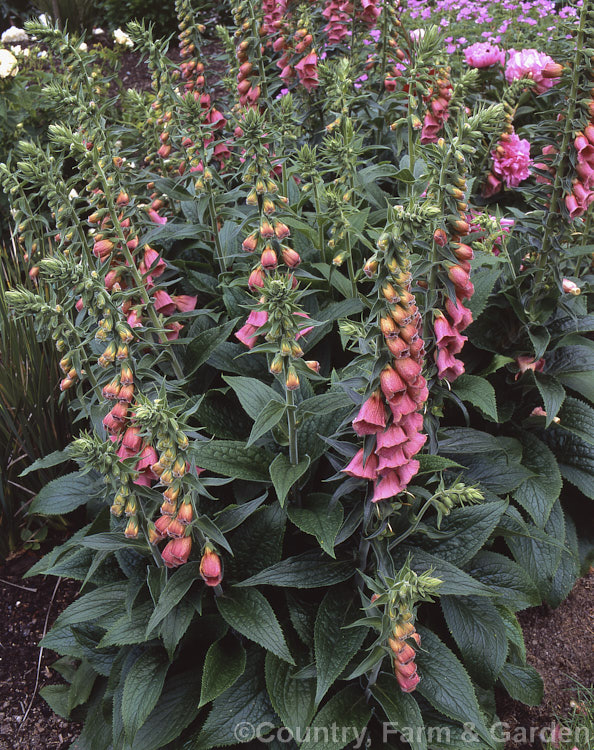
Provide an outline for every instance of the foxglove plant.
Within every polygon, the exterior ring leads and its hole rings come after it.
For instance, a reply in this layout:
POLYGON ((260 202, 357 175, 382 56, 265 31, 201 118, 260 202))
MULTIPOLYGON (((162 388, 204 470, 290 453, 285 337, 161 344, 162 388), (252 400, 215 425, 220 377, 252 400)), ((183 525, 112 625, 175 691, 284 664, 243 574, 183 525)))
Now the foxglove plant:
MULTIPOLYGON (((305 734, 333 722, 367 732, 371 744, 381 742, 383 720, 415 731, 403 741, 421 749, 434 726, 447 726, 453 747, 476 747, 462 727, 471 721, 483 747, 493 747, 495 686, 537 704, 543 686, 526 661, 516 612, 545 599, 555 605, 566 595, 578 571, 575 526, 561 503, 561 469, 587 495, 589 470, 569 464, 567 444, 590 456, 579 415, 586 405, 563 390, 584 387, 570 358, 586 347, 569 337, 587 328, 587 275, 574 281, 550 260, 567 228, 559 212, 568 174, 551 153, 552 186, 537 182, 529 199, 551 198, 543 239, 542 216, 525 211, 512 227, 499 208, 486 210, 478 193, 494 143, 512 123, 503 103, 475 106, 479 72, 448 67, 437 27, 413 33, 392 3, 340 5, 348 31, 336 40, 327 33, 335 6, 234 2, 235 29, 219 31, 230 58, 230 112, 206 90, 191 4, 179 1, 183 62, 177 78, 161 44, 140 23, 129 26, 130 37, 150 62, 155 90, 121 116, 83 85, 71 93, 59 81, 44 95, 68 97, 67 122, 51 127, 49 144, 23 143, 1 173, 25 247, 40 283, 49 285, 49 298, 18 287, 6 295, 17 316, 35 316, 39 334, 55 341, 63 360, 55 385, 69 391, 83 429, 66 451, 49 455, 37 467, 75 460, 79 469, 48 484, 31 507, 35 513, 65 513, 88 502, 89 524, 31 570, 81 579, 84 592, 58 619, 42 644, 79 663, 72 683, 44 693, 63 714, 84 703, 87 717, 81 741, 94 749, 220 748, 240 742, 235 728, 250 721, 254 740, 277 741, 276 728, 292 731, 290 747, 312 747, 305 734), (543 290, 558 271, 562 296, 525 316, 533 277, 543 290), (373 20, 390 35, 370 46, 373 20), (527 250, 517 237, 538 235, 544 242, 527 250), (549 340, 541 329, 553 315, 549 340)), ((531 102, 561 101, 567 92, 563 79, 531 102)), ((69 60, 71 41, 53 29, 48 35, 69 60)))

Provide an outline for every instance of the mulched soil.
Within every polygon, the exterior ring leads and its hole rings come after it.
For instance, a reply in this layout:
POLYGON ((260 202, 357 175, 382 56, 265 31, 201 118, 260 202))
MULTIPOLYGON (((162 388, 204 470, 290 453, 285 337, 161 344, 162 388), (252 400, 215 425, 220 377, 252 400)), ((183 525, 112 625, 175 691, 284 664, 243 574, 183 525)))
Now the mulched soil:
MULTIPOLYGON (((42 698, 37 693, 24 724, 23 719, 34 693, 39 655, 38 643, 43 636, 46 618, 49 609, 47 630, 62 610, 75 598, 79 587, 77 582, 62 579, 54 596, 57 578, 38 576, 23 581, 22 576, 39 557, 30 552, 0 566, 0 594, 2 601, 2 617, 0 621, 0 750, 66 750, 78 735, 81 727, 56 716, 42 698)), ((38 689, 63 680, 48 667, 59 657, 54 652, 43 650, 38 689)))
MULTIPOLYGON (((570 702, 576 698, 576 682, 586 687, 594 686, 594 569, 587 576, 579 580, 568 598, 555 611, 545 605, 527 610, 519 614, 519 619, 523 627, 528 663, 535 667, 544 680, 544 697, 540 706, 531 708, 515 702, 506 696, 501 696, 498 705, 498 713, 501 721, 507 724, 505 728, 512 738, 530 737, 529 732, 523 732, 521 728, 548 728, 554 720, 570 713, 570 702)), ((542 745, 537 736, 533 743, 527 744, 520 741, 509 741, 505 750, 541 750, 542 745)))

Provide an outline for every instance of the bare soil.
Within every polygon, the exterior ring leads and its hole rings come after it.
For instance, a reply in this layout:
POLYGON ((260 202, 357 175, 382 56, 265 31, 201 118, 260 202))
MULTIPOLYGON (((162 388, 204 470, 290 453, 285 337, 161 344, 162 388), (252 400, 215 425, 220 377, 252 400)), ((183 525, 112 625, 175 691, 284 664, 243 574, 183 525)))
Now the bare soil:
POLYGON ((520 741, 509 740, 505 750, 541 750, 542 744, 537 736, 530 745, 521 741, 523 736, 530 737, 529 732, 523 732, 522 728, 544 728, 550 726, 552 722, 567 715, 570 711, 570 704, 576 697, 577 683, 589 688, 594 685, 594 569, 587 576, 579 580, 568 598, 555 610, 545 605, 527 610, 519 614, 519 619, 522 624, 527 651, 527 660, 542 676, 544 683, 544 699, 538 707, 528 707, 513 701, 507 696, 501 695, 498 704, 498 714, 512 738, 516 736, 520 741))

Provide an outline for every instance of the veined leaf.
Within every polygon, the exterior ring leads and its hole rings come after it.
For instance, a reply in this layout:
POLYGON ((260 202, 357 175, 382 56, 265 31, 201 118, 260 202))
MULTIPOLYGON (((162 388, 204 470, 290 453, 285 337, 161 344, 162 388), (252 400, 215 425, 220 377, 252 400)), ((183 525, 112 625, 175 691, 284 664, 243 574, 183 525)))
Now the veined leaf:
POLYGON ((199 579, 199 562, 192 562, 184 565, 176 570, 167 582, 160 595, 157 604, 147 627, 147 636, 159 625, 168 614, 181 600, 195 581, 199 579))
POLYGON ((355 572, 351 563, 330 561, 317 551, 313 551, 287 558, 239 583, 236 587, 250 587, 260 585, 268 585, 298 588, 313 588, 334 585, 349 579, 355 572))
POLYGON ((410 744, 411 750, 427 750, 427 739, 422 715, 417 702, 411 694, 402 692, 395 677, 387 674, 380 674, 376 682, 371 688, 371 693, 383 709, 393 731, 400 731, 406 741, 410 744))
POLYGON ((192 455, 197 465, 221 475, 249 481, 270 482, 269 467, 275 457, 263 448, 255 446, 246 447, 244 443, 236 441, 212 440, 214 441, 195 443, 192 447, 192 455))
POLYGON ((500 677, 501 682, 511 697, 524 703, 530 706, 536 706, 541 703, 544 689, 542 679, 536 670, 530 666, 521 666, 510 664, 505 664, 501 672, 500 677))
POLYGON ((230 636, 222 640, 217 641, 210 646, 207 652, 204 664, 202 678, 202 684, 200 696, 200 707, 211 701, 215 700, 218 696, 234 684, 239 677, 244 673, 246 664, 246 651, 236 638, 230 636))
POLYGON ((139 729, 144 723, 155 706, 161 694, 169 664, 164 657, 163 653, 156 649, 148 649, 143 652, 134 663, 127 675, 124 683, 121 708, 124 728, 126 735, 131 739, 135 737, 139 729))
POLYGON ((267 385, 255 378, 230 376, 223 376, 223 378, 231 387, 235 392, 242 406, 246 412, 252 419, 257 420, 261 413, 271 402, 275 401, 281 404, 285 403, 280 394, 267 385))
POLYGON ((288 510, 289 519, 299 528, 306 533, 316 536, 323 550, 332 557, 335 557, 334 548, 335 539, 342 525, 344 513, 341 504, 337 502, 333 503, 330 495, 313 493, 303 499, 302 508, 289 505, 288 510))
POLYGON ((269 467, 270 476, 280 504, 283 508, 288 493, 294 485, 307 470, 310 463, 308 455, 297 464, 293 465, 285 454, 279 453, 269 467))
POLYGON ((341 589, 331 589, 326 595, 319 608, 314 629, 314 642, 317 676, 316 705, 318 705, 329 689, 346 666, 359 650, 367 631, 364 627, 344 628, 356 619, 357 612, 353 604, 352 596, 341 589))
POLYGON ((316 716, 310 726, 300 750, 341 750, 350 743, 355 741, 361 746, 364 742, 364 735, 365 729, 371 717, 371 710, 367 705, 362 691, 354 686, 349 686, 331 698, 322 708, 316 716), (332 731, 339 726, 340 731, 332 731))
POLYGON ((279 715, 285 727, 289 729, 295 737, 303 737, 314 715, 316 706, 315 702, 316 682, 314 678, 300 679, 295 677, 296 670, 284 661, 269 652, 266 656, 265 665, 266 684, 271 703, 279 715))
POLYGON ((562 488, 562 480, 555 456, 545 444, 532 434, 528 432, 522 432, 521 439, 524 448, 522 463, 534 474, 518 486, 514 493, 515 500, 530 514, 537 525, 543 528, 547 521, 554 503, 558 498, 562 488))
POLYGON ((232 320, 220 326, 213 327, 199 333, 187 347, 185 366, 184 370, 186 377, 189 377, 198 370, 200 366, 206 362, 217 347, 228 338, 236 324, 236 320, 232 320))
POLYGON ((61 515, 69 512, 88 502, 103 486, 102 482, 93 474, 78 472, 74 472, 57 478, 45 485, 34 499, 28 511, 33 514, 52 515, 61 515))
POLYGON ((250 588, 248 589, 234 589, 232 593, 217 598, 216 603, 220 613, 227 623, 244 636, 293 665, 293 659, 286 644, 282 631, 275 614, 268 601, 257 589, 250 588))
POLYGON ((453 386, 453 390, 459 398, 470 403, 481 411, 488 417, 496 422, 498 421, 497 406, 494 388, 485 378, 473 375, 461 374, 456 380, 453 386))

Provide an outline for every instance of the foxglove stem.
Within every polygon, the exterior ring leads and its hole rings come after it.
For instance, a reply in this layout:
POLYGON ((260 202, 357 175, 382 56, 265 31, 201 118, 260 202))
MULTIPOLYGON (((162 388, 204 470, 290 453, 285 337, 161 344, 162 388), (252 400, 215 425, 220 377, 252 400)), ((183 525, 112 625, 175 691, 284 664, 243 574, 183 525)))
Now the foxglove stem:
POLYGON ((174 353, 158 319, 157 315, 131 253, 127 245, 127 242, 122 230, 115 207, 111 190, 104 172, 97 159, 95 165, 103 185, 103 190, 106 200, 108 209, 114 230, 116 231, 121 245, 121 250, 129 265, 129 269, 133 276, 137 287, 153 324, 156 329, 160 343, 166 345, 169 351, 174 372, 176 376, 180 381, 185 379, 179 363, 174 353))
POLYGON ((299 462, 298 454, 297 433, 295 414, 296 408, 294 402, 294 396, 293 391, 286 389, 287 421, 289 440, 289 458, 292 465, 297 465, 299 462))
POLYGON ((209 198, 208 202, 209 208, 209 214, 215 241, 216 254, 221 274, 225 272, 224 252, 220 240, 216 217, 216 209, 214 201, 214 197, 211 191, 209 191, 209 198))
MULTIPOLYGON (((431 311, 435 306, 437 299, 437 294, 436 289, 439 257, 438 246, 434 238, 432 242, 431 261, 431 269, 428 286, 428 302, 423 323, 423 336, 426 342, 430 339, 432 330, 432 318, 431 311)), ((444 212, 445 196, 445 182, 447 170, 451 157, 452 149, 451 146, 443 156, 438 185, 440 193, 440 209, 439 216, 442 216, 444 212)))
POLYGON ((320 200, 317 181, 314 175, 312 178, 312 190, 314 199, 314 203, 316 211, 316 220, 318 232, 318 240, 321 260, 326 263, 328 262, 325 245, 324 228, 322 221, 322 216, 320 200))
POLYGON ((559 202, 562 194, 564 177, 569 162, 568 155, 570 140, 572 136, 573 122, 576 106, 579 81, 580 77, 577 73, 580 63, 584 42, 586 17, 588 14, 590 3, 584 2, 581 11, 572 70, 574 71, 565 118, 565 124, 561 146, 559 152, 561 156, 561 160, 556 170, 542 244, 538 260, 538 270, 535 276, 534 285, 536 289, 543 281, 548 261, 548 256, 551 249, 552 235, 554 231, 559 202))
POLYGON ((351 283, 351 289, 353 298, 357 297, 357 289, 354 266, 353 262, 351 245, 349 232, 347 231, 346 237, 347 257, 347 265, 349 276, 351 283))
POLYGON ((424 515, 432 504, 435 498, 435 495, 425 502, 414 522, 410 527, 397 538, 389 543, 389 547, 392 549, 400 544, 416 531, 424 515))

